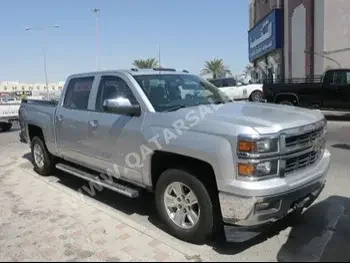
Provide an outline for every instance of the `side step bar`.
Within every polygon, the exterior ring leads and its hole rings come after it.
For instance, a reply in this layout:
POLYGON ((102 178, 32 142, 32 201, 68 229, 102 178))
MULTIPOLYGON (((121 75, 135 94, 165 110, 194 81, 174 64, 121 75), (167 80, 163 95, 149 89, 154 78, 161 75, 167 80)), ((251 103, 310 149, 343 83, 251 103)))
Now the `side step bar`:
POLYGON ((128 197, 131 198, 136 198, 140 195, 138 190, 119 183, 113 182, 104 182, 99 178, 97 174, 96 175, 86 172, 74 167, 70 166, 66 164, 59 163, 55 165, 57 169, 70 174, 91 182, 103 187, 107 188, 113 191, 128 197))

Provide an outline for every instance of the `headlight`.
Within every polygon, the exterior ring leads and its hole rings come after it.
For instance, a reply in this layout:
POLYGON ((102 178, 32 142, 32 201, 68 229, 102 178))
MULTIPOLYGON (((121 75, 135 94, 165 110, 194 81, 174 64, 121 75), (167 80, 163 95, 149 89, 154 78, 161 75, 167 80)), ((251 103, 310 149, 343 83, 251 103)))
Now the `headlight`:
POLYGON ((239 177, 245 178, 249 180, 254 179, 258 179, 261 177, 267 177, 274 176, 278 175, 278 160, 271 160, 273 161, 249 162, 243 162, 238 161, 237 168, 237 172, 239 177))
POLYGON ((238 139, 238 152, 252 154, 267 153, 271 153, 278 152, 279 148, 279 140, 278 138, 268 139, 258 139, 256 140, 242 137, 238 139))

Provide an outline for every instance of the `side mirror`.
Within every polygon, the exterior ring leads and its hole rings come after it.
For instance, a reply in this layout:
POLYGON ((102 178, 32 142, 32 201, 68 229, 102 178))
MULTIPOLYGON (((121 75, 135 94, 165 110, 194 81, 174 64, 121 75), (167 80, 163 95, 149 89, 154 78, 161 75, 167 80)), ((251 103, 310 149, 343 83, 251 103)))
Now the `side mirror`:
POLYGON ((141 114, 141 109, 139 105, 132 105, 129 99, 121 97, 117 97, 119 98, 108 99, 104 100, 103 104, 103 108, 105 112, 114 113, 123 115, 136 116, 140 116, 141 114))
POLYGON ((242 86, 242 84, 243 83, 239 82, 238 81, 237 86, 242 86))

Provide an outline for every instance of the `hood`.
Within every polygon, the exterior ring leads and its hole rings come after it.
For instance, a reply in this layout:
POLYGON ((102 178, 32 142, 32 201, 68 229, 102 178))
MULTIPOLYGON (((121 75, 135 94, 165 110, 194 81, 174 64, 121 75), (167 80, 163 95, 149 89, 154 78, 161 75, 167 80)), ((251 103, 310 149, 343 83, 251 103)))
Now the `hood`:
POLYGON ((194 129, 208 132, 213 130, 214 134, 216 129, 229 129, 233 126, 249 127, 261 134, 275 133, 285 129, 294 128, 314 123, 323 119, 324 117, 321 112, 302 108, 283 105, 247 102, 233 102, 220 105, 216 105, 216 109, 209 105, 205 105, 180 109, 181 110, 169 113, 176 118, 180 118, 192 111, 201 116, 201 112, 203 112, 203 107, 211 108, 211 112, 207 113, 200 123, 194 127, 194 129))

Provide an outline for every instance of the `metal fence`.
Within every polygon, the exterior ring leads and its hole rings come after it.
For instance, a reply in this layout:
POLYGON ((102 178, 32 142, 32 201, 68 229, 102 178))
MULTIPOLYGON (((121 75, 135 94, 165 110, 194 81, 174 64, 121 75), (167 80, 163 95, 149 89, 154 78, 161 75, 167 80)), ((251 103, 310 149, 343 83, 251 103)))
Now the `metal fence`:
POLYGON ((274 79, 266 79, 262 81, 258 82, 254 82, 256 83, 263 84, 279 84, 298 83, 321 83, 323 79, 323 75, 315 75, 315 76, 303 78, 292 78, 274 79))

